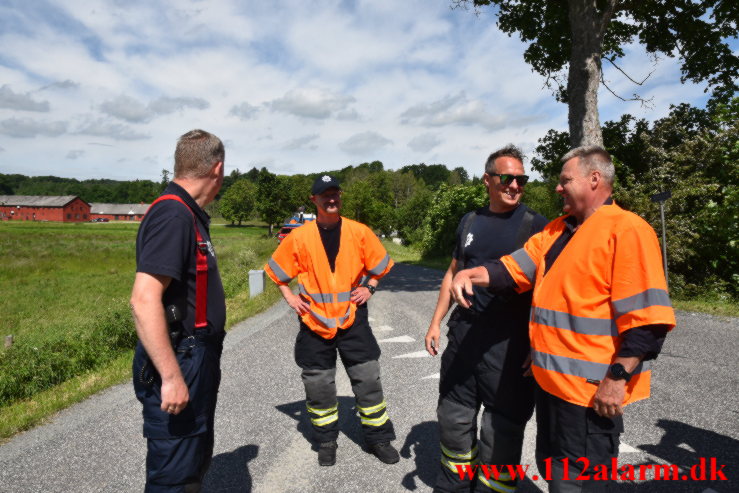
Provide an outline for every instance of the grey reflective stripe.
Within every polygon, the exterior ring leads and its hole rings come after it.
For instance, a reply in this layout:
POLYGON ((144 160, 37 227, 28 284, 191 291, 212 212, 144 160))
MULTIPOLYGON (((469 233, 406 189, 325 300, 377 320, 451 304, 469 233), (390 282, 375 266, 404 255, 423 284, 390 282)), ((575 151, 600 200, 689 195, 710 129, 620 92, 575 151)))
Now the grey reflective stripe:
MULTIPOLYGON (((608 371, 610 364, 599 363, 540 352, 532 349, 533 364, 541 368, 559 373, 571 375, 592 380, 602 380, 608 371)), ((631 374, 637 374, 651 369, 651 361, 641 362, 631 374)))
POLYGON ((386 254, 384 258, 373 268, 372 269, 368 269, 368 272, 373 275, 379 275, 383 273, 386 268, 388 264, 390 259, 389 254, 386 254))
POLYGON ((326 327, 329 328, 333 328, 337 327, 336 319, 332 318, 330 319, 322 316, 316 313, 316 312, 312 310, 311 309, 310 314, 320 322, 326 327))
POLYGON ((345 302, 349 302, 351 298, 351 291, 347 291, 345 292, 340 292, 336 294, 336 298, 338 303, 345 302))
POLYGON ((535 279, 536 270, 536 266, 531 258, 524 248, 520 248, 509 255, 514 259, 529 281, 533 283, 535 279))
POLYGON ((281 282, 290 282, 293 278, 287 275, 285 272, 272 257, 268 262, 269 267, 270 267, 277 277, 281 282))
POLYGON ((339 319, 339 325, 343 324, 349 317, 351 313, 351 305, 347 310, 346 315, 340 318, 339 319))
POLYGON ((662 289, 651 288, 632 296, 619 300, 613 301, 612 303, 616 318, 633 311, 653 306, 661 306, 672 307, 668 293, 662 289))
POLYGON ((568 313, 545 309, 538 307, 532 307, 532 315, 531 320, 536 323, 560 329, 569 330, 580 334, 589 335, 601 335, 617 337, 619 333, 616 325, 614 321, 610 319, 605 319, 582 317, 576 316, 568 313))
POLYGON ((299 289, 300 293, 311 298, 314 302, 319 303, 332 303, 332 295, 329 293, 309 293, 303 285, 299 283, 299 289))

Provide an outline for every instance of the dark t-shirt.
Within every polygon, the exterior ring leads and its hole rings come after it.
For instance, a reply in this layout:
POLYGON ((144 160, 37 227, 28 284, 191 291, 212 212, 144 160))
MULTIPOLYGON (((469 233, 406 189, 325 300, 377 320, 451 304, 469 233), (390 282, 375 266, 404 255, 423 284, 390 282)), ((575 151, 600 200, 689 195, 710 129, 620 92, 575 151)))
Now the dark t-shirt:
MULTIPOLYGON (((510 211, 503 213, 492 213, 487 206, 476 211, 477 215, 474 219, 466 238, 461 238, 465 222, 471 213, 467 213, 460 222, 456 232, 457 240, 453 254, 453 258, 457 259, 457 266, 459 270, 480 266, 490 261, 511 253, 522 246, 517 244, 520 227, 528 208, 523 204, 510 211)), ((485 288, 475 287, 472 303, 472 310, 481 313, 503 307, 513 302, 517 306, 530 305, 530 295, 524 296, 515 295, 509 299, 496 296, 485 288)), ((526 239, 542 230, 549 221, 542 215, 535 213, 530 228, 525 237, 526 239)))
MULTIPOLYGON (((196 265, 196 239, 193 216, 187 208, 176 200, 166 200, 157 204, 148 211, 139 228, 136 245, 137 272, 167 276, 173 278, 163 296, 164 307, 174 304, 178 307, 183 317, 180 327, 186 333, 192 333, 195 323, 196 265)), ((194 213, 201 236, 208 245, 208 266, 207 313, 208 329, 211 333, 224 331, 226 310, 225 297, 214 250, 211 243, 209 231, 210 218, 197 204, 184 189, 175 183, 170 183, 163 193, 178 195, 188 204, 194 213)))
POLYGON ((323 246, 332 272, 335 272, 335 262, 340 247, 341 229, 341 218, 335 227, 329 229, 325 229, 319 226, 318 227, 323 246))

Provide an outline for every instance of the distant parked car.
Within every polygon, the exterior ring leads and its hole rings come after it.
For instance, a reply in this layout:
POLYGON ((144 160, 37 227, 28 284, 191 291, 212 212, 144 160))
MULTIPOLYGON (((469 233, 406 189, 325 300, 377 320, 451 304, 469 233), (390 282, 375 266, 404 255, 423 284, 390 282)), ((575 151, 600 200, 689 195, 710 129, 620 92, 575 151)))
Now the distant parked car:
POLYGON ((303 222, 301 223, 298 215, 293 216, 289 220, 285 222, 276 236, 278 243, 281 243, 284 239, 290 232, 296 228, 302 226, 306 222, 312 221, 316 219, 316 216, 313 214, 304 213, 302 218, 303 222))
POLYGON ((94 218, 89 222, 109 222, 109 219, 107 218, 94 218))

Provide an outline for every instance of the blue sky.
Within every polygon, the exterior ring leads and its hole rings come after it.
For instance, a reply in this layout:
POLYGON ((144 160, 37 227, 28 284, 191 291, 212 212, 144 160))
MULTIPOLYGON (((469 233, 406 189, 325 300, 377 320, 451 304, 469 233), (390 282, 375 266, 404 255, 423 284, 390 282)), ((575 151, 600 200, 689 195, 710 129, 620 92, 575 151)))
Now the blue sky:
MULTIPOLYGON (((162 2, 105 0, 26 1, 10 0, 0 5, 0 172, 33 175, 52 175, 75 178, 160 179, 162 169, 172 169, 172 156, 178 136, 195 127, 218 134, 226 145, 226 172, 264 167, 281 174, 318 172, 380 159, 388 170, 420 162, 466 168, 470 175, 479 175, 487 154, 509 142, 520 146, 530 155, 537 141, 551 128, 567 130, 567 107, 555 102, 542 77, 532 72, 521 56, 526 45, 498 31, 491 11, 451 10, 449 0, 280 1, 268 2, 228 0, 162 2)), ((654 71, 644 87, 637 87, 607 65, 604 73, 612 88, 628 98, 634 92, 653 100, 650 107, 621 102, 604 90, 600 94, 601 121, 618 118, 623 112, 651 120, 667 115, 670 104, 687 102, 702 106, 706 97, 701 86, 680 83, 678 63, 664 56, 655 66, 639 46, 630 47, 622 65, 636 80, 654 71)))

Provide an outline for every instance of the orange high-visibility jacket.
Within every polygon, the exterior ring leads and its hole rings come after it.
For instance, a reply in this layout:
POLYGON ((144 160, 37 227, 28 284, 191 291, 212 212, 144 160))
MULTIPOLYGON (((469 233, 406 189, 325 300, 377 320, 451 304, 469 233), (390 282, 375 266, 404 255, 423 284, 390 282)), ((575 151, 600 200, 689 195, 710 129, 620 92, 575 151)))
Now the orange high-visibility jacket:
POLYGON ((333 338, 339 328, 345 329, 354 324, 356 305, 350 301, 351 291, 359 285, 363 275, 378 279, 387 274, 394 264, 376 235, 366 226, 358 222, 342 217, 339 249, 335 263, 335 272, 331 271, 316 221, 312 221, 294 230, 283 240, 263 269, 277 285, 286 285, 297 276, 301 297, 310 304, 310 312, 301 316, 301 320, 317 334, 327 339, 333 338))
MULTIPOLYGON (((582 224, 545 275, 545 255, 566 227, 563 216, 553 221, 540 233, 530 238, 523 248, 500 259, 516 282, 518 293, 533 289, 530 325, 532 369, 537 382, 545 391, 574 404, 591 407, 598 384, 605 376, 620 347, 622 333, 632 328, 654 324, 663 324, 672 329, 676 323, 667 290, 659 244, 653 229, 640 217, 612 204, 602 206, 582 224)), ((649 397, 650 387, 650 362, 643 362, 638 366, 626 387, 625 404, 649 397)))

